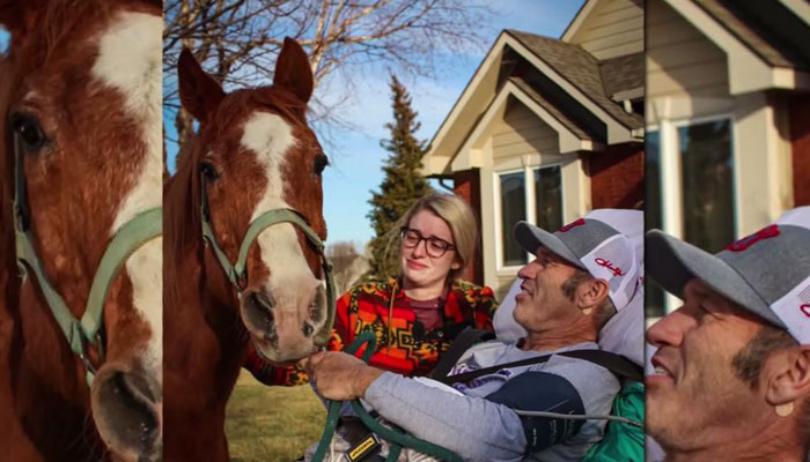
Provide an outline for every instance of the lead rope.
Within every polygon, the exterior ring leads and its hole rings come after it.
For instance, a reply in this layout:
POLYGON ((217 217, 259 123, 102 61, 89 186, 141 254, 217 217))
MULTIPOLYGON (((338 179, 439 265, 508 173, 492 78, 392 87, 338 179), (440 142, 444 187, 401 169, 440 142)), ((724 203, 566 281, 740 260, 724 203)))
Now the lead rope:
MULTIPOLYGON (((351 401, 351 407, 368 429, 388 441, 390 445, 389 452, 386 462, 395 462, 398 458, 403 447, 411 448, 419 452, 447 462, 462 462, 461 458, 450 450, 404 433, 404 432, 384 426, 366 411, 360 401, 356 399, 351 401)), ((324 431, 312 459, 313 462, 322 462, 333 437, 344 401, 328 401, 328 413, 324 431)), ((364 344, 368 344, 361 358, 367 363, 375 350, 377 339, 373 332, 367 330, 359 335, 343 352, 353 354, 364 344)))

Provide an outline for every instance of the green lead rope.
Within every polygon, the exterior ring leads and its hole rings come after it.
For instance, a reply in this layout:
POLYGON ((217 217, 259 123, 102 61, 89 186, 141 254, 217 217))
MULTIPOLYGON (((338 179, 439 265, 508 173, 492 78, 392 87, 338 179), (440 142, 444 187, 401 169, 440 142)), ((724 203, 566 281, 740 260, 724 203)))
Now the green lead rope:
MULTIPOLYGON (((386 462, 393 462, 397 460, 403 447, 411 448, 419 452, 436 458, 443 461, 454 462, 462 462, 461 458, 453 452, 445 448, 407 434, 402 431, 384 426, 376 419, 368 413, 359 400, 352 400, 351 407, 368 429, 390 443, 389 453, 386 462)), ((322 462, 333 437, 339 419, 343 401, 329 401, 327 419, 324 430, 317 449, 313 457, 313 462, 322 462)), ((363 361, 368 362, 376 347, 377 338, 372 331, 365 331, 357 337, 351 345, 344 349, 345 353, 354 354, 364 344, 368 344, 362 356, 363 361)))

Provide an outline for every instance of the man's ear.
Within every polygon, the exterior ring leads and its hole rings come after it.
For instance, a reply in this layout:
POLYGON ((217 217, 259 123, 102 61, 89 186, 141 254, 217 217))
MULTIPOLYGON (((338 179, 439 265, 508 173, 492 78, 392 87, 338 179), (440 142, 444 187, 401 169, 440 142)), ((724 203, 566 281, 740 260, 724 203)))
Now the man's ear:
POLYGON ((764 364, 760 384, 765 383, 765 398, 767 403, 775 407, 778 412, 788 408, 792 410, 793 403, 799 404, 810 397, 810 345, 804 345, 777 351, 770 355, 764 364))
POLYGON ((609 295, 609 287, 606 281, 602 279, 592 278, 579 284, 576 291, 575 301, 579 309, 586 315, 591 314, 593 310, 601 305, 609 295))

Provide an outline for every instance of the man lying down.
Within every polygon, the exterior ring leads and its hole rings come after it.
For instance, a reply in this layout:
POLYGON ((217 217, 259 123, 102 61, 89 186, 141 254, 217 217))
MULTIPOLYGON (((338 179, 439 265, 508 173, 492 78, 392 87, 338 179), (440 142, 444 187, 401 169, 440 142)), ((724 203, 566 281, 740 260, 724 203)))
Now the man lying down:
MULTIPOLYGON (((512 461, 523 460, 564 461, 580 460, 592 445, 603 437, 605 420, 578 420, 519 416, 513 409, 571 414, 607 415, 621 384, 609 370, 588 360, 559 355, 574 350, 596 350, 600 329, 620 310, 635 311, 641 320, 643 293, 641 286, 643 252, 638 244, 643 232, 642 212, 626 210, 597 210, 551 234, 523 221, 515 227, 515 236, 521 246, 537 257, 518 272, 521 290, 515 298, 514 319, 527 334, 518 342, 491 341, 475 345, 464 354, 449 374, 454 375, 534 357, 553 355, 544 363, 502 368, 451 388, 425 378, 412 379, 371 367, 353 356, 338 352, 319 352, 304 361, 319 395, 330 400, 349 400, 360 398, 386 421, 397 425, 412 435, 448 449, 469 461, 512 461)), ((640 364, 643 357, 642 328, 639 322, 631 355, 640 364)), ((399 460, 429 460, 411 450, 404 450, 399 460)), ((350 445, 336 436, 331 453, 347 450, 350 445)))

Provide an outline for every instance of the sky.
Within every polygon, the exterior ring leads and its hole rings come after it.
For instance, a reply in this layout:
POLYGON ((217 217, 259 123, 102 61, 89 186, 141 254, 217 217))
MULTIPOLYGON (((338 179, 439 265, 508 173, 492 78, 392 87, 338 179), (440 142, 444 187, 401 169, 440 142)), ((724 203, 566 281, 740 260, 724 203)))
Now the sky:
MULTIPOLYGON (((351 241, 360 249, 373 237, 373 230, 366 216, 370 208, 368 204, 372 191, 377 189, 383 178, 381 166, 388 153, 380 147, 380 140, 386 137, 385 123, 392 119, 388 69, 366 72, 360 80, 355 80, 351 98, 337 108, 342 118, 354 126, 350 129, 330 129, 328 150, 331 166, 324 171, 324 215, 328 228, 328 242, 351 241)), ((579 9, 584 0, 498 0, 496 13, 489 24, 482 24, 487 44, 480 49, 472 50, 463 55, 438 56, 436 76, 431 78, 403 75, 395 68, 389 70, 398 75, 411 94, 421 127, 416 137, 430 141, 451 109, 501 30, 507 28, 558 38, 579 9)), ((166 133, 171 137, 174 130, 171 114, 165 114, 166 133)), ((174 171, 175 147, 169 144, 169 170, 174 171)), ((0 52, 6 47, 7 35, 0 28, 0 52)), ((341 85, 340 74, 327 85, 332 88, 341 85)), ((327 100, 329 95, 316 93, 327 100)), ((315 91, 327 92, 327 88, 315 91)))

